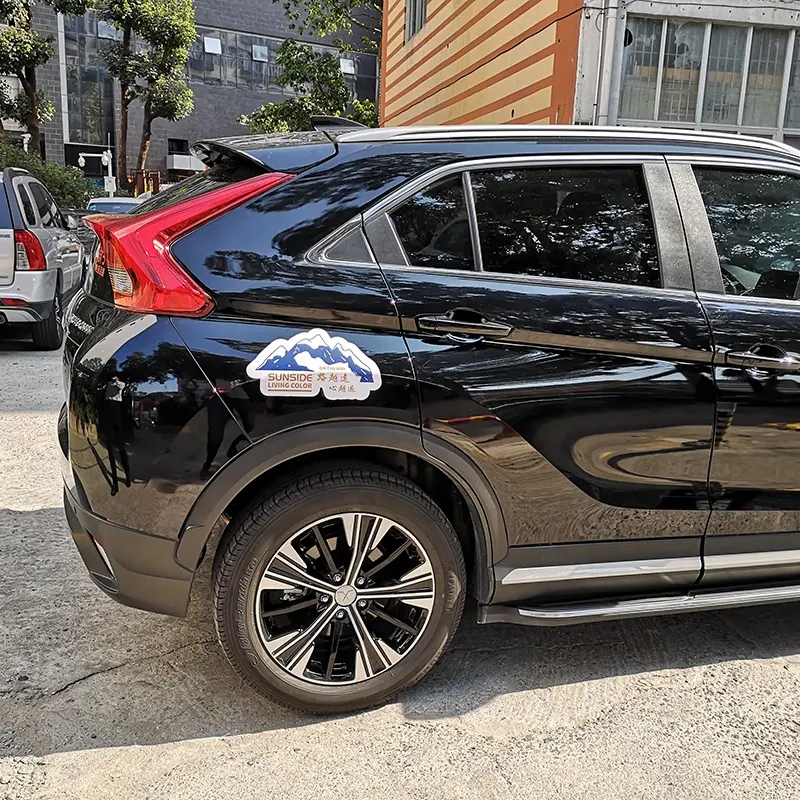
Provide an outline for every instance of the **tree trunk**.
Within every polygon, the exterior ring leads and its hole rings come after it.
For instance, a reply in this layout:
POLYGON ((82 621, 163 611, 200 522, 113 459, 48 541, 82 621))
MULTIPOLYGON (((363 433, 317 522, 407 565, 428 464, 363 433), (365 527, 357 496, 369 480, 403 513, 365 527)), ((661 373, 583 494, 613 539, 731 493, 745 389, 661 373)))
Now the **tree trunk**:
MULTIPOLYGON (((121 83, 120 87, 121 91, 120 126, 119 139, 117 143, 117 177, 121 188, 128 190, 132 187, 128 177, 127 154, 128 124, 130 105, 133 99, 129 83, 121 83)), ((132 30, 127 25, 123 30, 122 46, 125 53, 130 54, 132 30)))
POLYGON ((28 101, 28 109, 25 116, 25 122, 27 130, 31 137, 29 145, 29 150, 41 156, 41 137, 40 126, 38 116, 38 102, 35 67, 25 67, 23 73, 18 76, 28 101))
POLYGON ((139 154, 137 162, 137 169, 141 171, 145 170, 151 142, 151 127, 153 119, 150 100, 145 101, 142 128, 142 134, 139 154))

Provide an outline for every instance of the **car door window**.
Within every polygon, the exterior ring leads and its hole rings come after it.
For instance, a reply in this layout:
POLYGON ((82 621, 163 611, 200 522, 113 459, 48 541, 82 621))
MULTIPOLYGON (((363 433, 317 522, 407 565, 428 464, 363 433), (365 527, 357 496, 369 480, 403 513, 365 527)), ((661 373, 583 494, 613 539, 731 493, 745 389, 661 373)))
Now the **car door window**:
POLYGON ((32 197, 35 203, 44 227, 61 227, 61 215, 51 196, 46 191, 42 185, 37 183, 31 182, 29 185, 32 197))
POLYGON ((15 184, 15 189, 21 205, 27 224, 32 227, 37 227, 37 219, 30 196, 25 183, 18 180, 15 184))
POLYGON ((694 171, 701 193, 719 258, 725 294, 785 299, 798 298, 800 286, 800 177, 789 174, 758 171, 696 167, 694 171))
POLYGON ((524 168, 471 172, 484 271, 530 276, 595 281, 656 287, 661 285, 656 237, 642 169, 635 166, 524 168))
POLYGON ((462 179, 459 174, 434 183, 417 193, 391 214, 394 225, 411 266, 461 270, 474 268, 473 251, 462 179))

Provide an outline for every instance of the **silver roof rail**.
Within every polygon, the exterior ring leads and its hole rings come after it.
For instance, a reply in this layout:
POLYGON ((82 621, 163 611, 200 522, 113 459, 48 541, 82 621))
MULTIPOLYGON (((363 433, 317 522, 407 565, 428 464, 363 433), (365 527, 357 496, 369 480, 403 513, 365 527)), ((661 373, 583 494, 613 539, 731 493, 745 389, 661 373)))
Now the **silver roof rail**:
POLYGON ((337 141, 344 143, 407 141, 433 141, 443 139, 505 139, 520 138, 541 139, 570 136, 580 139, 637 139, 691 141, 732 145, 738 145, 748 149, 770 152, 800 159, 800 152, 785 143, 745 135, 700 131, 676 128, 611 126, 505 125, 476 125, 472 126, 415 126, 382 128, 343 132, 336 136, 337 141))

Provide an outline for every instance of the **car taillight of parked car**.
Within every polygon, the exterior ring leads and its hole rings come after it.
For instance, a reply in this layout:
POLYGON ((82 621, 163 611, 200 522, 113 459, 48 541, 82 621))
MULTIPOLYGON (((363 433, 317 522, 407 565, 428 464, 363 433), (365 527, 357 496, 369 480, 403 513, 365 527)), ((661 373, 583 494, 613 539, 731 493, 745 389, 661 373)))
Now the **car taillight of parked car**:
POLYGON ((100 277, 107 274, 111 287, 115 306, 136 312, 201 317, 213 310, 213 300, 187 273, 171 254, 170 247, 174 241, 233 208, 243 204, 293 177, 283 173, 269 173, 251 178, 175 204, 168 207, 130 216, 94 215, 85 218, 87 225, 92 228, 100 240, 95 255, 94 270, 100 277))
POLYGON ((15 246, 15 270, 35 270, 37 271, 46 269, 46 260, 42 246, 38 239, 34 234, 27 230, 18 230, 14 232, 15 246))

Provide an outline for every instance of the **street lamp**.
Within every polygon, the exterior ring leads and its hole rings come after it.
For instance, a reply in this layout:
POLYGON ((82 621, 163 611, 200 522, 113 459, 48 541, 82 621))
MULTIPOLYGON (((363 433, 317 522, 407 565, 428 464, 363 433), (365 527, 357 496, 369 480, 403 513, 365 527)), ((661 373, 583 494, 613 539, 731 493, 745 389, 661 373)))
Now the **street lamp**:
POLYGON ((87 158, 100 158, 103 166, 106 167, 107 174, 104 178, 104 190, 108 192, 109 197, 113 197, 116 190, 116 181, 112 173, 113 157, 111 150, 106 150, 101 153, 79 153, 78 159, 78 163, 81 168, 85 167, 87 158))

